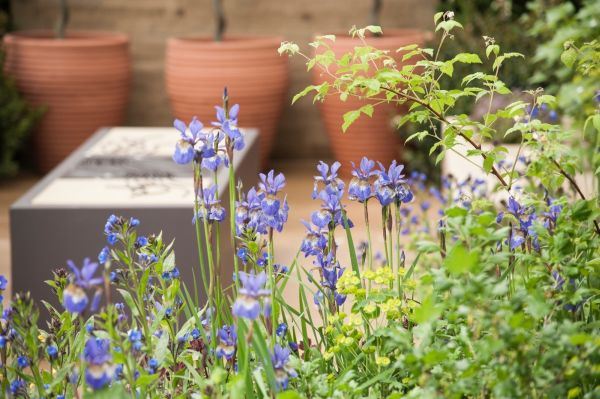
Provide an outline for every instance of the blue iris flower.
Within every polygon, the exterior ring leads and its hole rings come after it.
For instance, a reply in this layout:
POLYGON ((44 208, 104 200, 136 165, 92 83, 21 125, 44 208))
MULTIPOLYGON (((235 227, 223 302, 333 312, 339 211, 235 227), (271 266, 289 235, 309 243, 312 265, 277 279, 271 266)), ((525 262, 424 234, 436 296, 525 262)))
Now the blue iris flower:
MULTIPOLYGON (((343 221, 343 217, 342 213, 344 208, 341 202, 343 195, 343 191, 333 192, 327 192, 324 190, 320 192, 319 197, 322 201, 321 206, 321 211, 328 213, 331 217, 331 221, 333 222, 333 228, 339 225, 344 226, 343 221)), ((353 224, 351 220, 348 220, 349 227, 353 227, 353 224)), ((319 215, 320 218, 324 218, 324 215, 319 215)))
POLYGON ((217 346, 216 353, 217 358, 225 358, 226 360, 230 360, 234 357, 236 349, 237 336, 235 326, 231 326, 225 325, 217 331, 217 336, 219 341, 217 346))
POLYGON ((86 341, 83 355, 86 362, 90 364, 99 365, 111 361, 112 357, 110 353, 110 343, 108 339, 103 339, 92 337, 86 341))
POLYGON ((267 234, 267 227, 264 221, 262 214, 261 202, 265 194, 257 191, 253 186, 246 194, 242 194, 240 200, 236 202, 236 226, 237 234, 250 230, 263 234, 267 234))
POLYGON ((207 222, 220 222, 224 220, 226 215, 225 208, 219 203, 221 202, 217 197, 217 188, 216 184, 209 187, 204 189, 203 191, 199 209, 195 217, 192 221, 195 223, 196 219, 203 220, 206 216, 207 222))
POLYGON ((83 356, 87 364, 85 372, 85 377, 87 385, 96 390, 102 389, 111 383, 115 376, 116 368, 111 364, 112 356, 110 352, 110 343, 108 339, 103 339, 92 337, 86 341, 83 356))
POLYGON ((324 190, 329 193, 340 191, 343 191, 345 186, 343 181, 338 177, 338 171, 341 166, 340 162, 335 162, 330 166, 322 161, 318 162, 317 169, 320 175, 314 176, 314 184, 312 196, 313 199, 315 199, 319 196, 318 189, 319 185, 322 184, 324 185, 324 190))
POLYGON ((254 320, 260 315, 261 309, 259 300, 264 297, 270 294, 270 290, 264 288, 267 280, 266 272, 262 272, 258 274, 239 272, 238 276, 242 286, 239 291, 239 296, 236 300, 233 305, 232 311, 235 316, 254 320))
POLYGON ((174 120, 174 126, 180 133, 180 139, 176 145, 175 151, 173 155, 173 160, 179 164, 186 164, 190 162, 194 159, 196 152, 196 147, 205 136, 202 134, 203 124, 194 116, 189 125, 189 129, 184 122, 178 119, 174 120))
POLYGON ((275 195, 282 190, 286 183, 285 176, 281 173, 275 175, 273 169, 266 174, 260 172, 259 177, 260 181, 258 185, 261 191, 265 192, 269 195, 275 195))
POLYGON ((322 254, 318 254, 314 264, 321 269, 321 275, 323 278, 321 282, 321 286, 326 289, 329 298, 333 298, 338 306, 340 306, 346 301, 346 296, 342 295, 337 292, 337 284, 338 280, 342 275, 345 269, 341 267, 339 263, 335 258, 332 253, 326 255, 322 254))
POLYGON ((348 189, 349 199, 352 200, 356 200, 359 202, 365 202, 373 195, 370 179, 378 173, 374 170, 375 162, 363 156, 358 168, 352 161, 352 175, 354 176, 349 185, 348 189))
POLYGON ((236 202, 236 229, 238 234, 242 234, 246 232, 254 232, 262 234, 266 234, 270 228, 281 232, 288 219, 289 205, 286 198, 281 199, 277 197, 278 192, 285 186, 285 178, 283 174, 275 175, 274 171, 271 171, 267 174, 259 174, 260 181, 258 190, 254 187, 249 190, 247 194, 242 194, 240 200, 236 202))
MULTIPOLYGON (((398 203, 403 202, 408 202, 412 199, 412 195, 405 185, 407 181, 402 173, 404 169, 404 165, 398 164, 394 159, 387 170, 380 162, 379 165, 380 169, 376 172, 377 178, 374 185, 376 198, 378 199, 382 206, 386 206, 395 201, 398 203)), ((420 181, 419 176, 421 175, 417 173, 416 177, 417 181, 420 181)))
POLYGON ((289 378, 293 378, 297 377, 297 373, 294 369, 290 367, 289 363, 289 359, 291 352, 290 348, 287 347, 283 348, 279 344, 275 344, 271 356, 272 363, 279 389, 284 390, 288 388, 289 382, 289 378))
POLYGON ((514 250, 521 246, 525 241, 525 239, 523 236, 514 234, 512 237, 511 237, 509 245, 511 250, 514 250))
POLYGON ((89 302, 89 299, 86 293, 80 286, 74 284, 70 284, 63 290, 63 305, 68 312, 76 314, 81 314, 86 309, 89 302))
POLYGON ((302 242, 301 246, 301 250, 305 256, 313 255, 317 255, 323 252, 328 244, 328 240, 326 236, 327 232, 318 226, 313 227, 308 222, 302 221, 307 230, 307 233, 302 242))
POLYGON ((240 108, 239 104, 234 104, 229 110, 228 117, 227 119, 225 110, 219 106, 215 106, 216 112, 216 117, 217 121, 212 123, 213 126, 220 127, 226 135, 231 143, 232 149, 239 151, 244 148, 244 142, 242 133, 238 128, 238 117, 240 108))
POLYGON ((71 271, 74 278, 73 282, 78 286, 84 288, 91 288, 95 286, 99 285, 103 283, 103 279, 99 277, 93 277, 98 267, 98 263, 91 262, 89 258, 85 258, 82 266, 81 271, 72 260, 67 260, 67 265, 71 271))

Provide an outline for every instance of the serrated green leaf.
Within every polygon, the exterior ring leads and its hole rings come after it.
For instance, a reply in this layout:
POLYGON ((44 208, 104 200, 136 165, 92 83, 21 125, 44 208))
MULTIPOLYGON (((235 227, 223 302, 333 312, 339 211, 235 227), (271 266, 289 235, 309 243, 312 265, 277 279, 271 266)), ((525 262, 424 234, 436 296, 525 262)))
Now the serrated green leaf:
POLYGON ((451 77, 452 77, 454 69, 453 66, 454 65, 450 62, 444 62, 440 67, 440 71, 445 74, 451 77))
POLYGON ((575 63, 577 59, 577 51, 571 47, 564 51, 563 51, 560 57, 561 61, 569 68, 572 68, 575 63))
POLYGON ((471 53, 459 53, 454 57, 453 61, 458 62, 470 64, 475 64, 473 63, 481 64, 482 62, 480 58, 477 54, 471 53))
POLYGON ((475 267, 479 259, 479 253, 474 251, 470 251, 461 243, 456 243, 449 252, 444 261, 444 266, 450 273, 455 275, 467 273, 475 267))

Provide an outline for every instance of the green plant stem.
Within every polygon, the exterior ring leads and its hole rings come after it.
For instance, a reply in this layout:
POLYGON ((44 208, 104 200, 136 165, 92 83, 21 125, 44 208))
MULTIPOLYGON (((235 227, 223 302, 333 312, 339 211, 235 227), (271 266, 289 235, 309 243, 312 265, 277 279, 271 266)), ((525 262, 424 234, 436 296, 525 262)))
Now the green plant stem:
POLYGON ((364 204, 364 216, 365 222, 368 238, 367 254, 368 262, 369 269, 372 269, 372 243, 370 227, 368 211, 368 204, 367 206, 368 201, 366 201, 362 204, 364 204))
POLYGON ((396 256, 398 264, 398 270, 402 267, 401 262, 401 247, 400 242, 401 232, 400 228, 401 220, 401 215, 400 210, 401 204, 398 200, 398 202, 395 202, 395 223, 394 223, 396 227, 396 256))
POLYGON ((274 346, 275 342, 275 336, 274 332, 276 320, 275 303, 275 293, 276 285, 275 287, 274 266, 274 246, 273 229, 274 228, 270 227, 268 233, 268 266, 267 271, 270 284, 271 291, 270 295, 271 305, 271 316, 270 314, 271 324, 270 328, 271 336, 271 342, 274 346))
POLYGON ((198 218, 199 210, 199 203, 198 199, 201 175, 200 176, 201 170, 200 171, 201 166, 194 162, 194 177, 195 181, 194 186, 194 223, 196 234, 197 249, 198 249, 199 264, 201 269, 201 278, 205 291, 208 292, 208 284, 206 280, 206 267, 204 259, 204 252, 202 248, 200 227, 198 218))

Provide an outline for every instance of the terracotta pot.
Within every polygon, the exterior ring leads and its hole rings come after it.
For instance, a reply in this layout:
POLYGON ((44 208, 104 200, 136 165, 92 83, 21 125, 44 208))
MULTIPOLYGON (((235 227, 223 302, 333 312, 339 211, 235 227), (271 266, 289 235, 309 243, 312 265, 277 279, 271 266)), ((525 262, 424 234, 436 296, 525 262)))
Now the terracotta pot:
POLYGON ((125 35, 99 32, 69 32, 65 39, 56 39, 50 31, 28 31, 8 34, 3 38, 7 57, 5 67, 7 72, 15 77, 19 89, 32 105, 46 107, 46 112, 33 134, 34 152, 39 169, 45 173, 59 163, 100 127, 119 125, 124 122, 131 80, 129 48, 129 41, 125 35))
MULTIPOLYGON (((361 100, 355 97, 349 97, 344 103, 336 96, 330 96, 319 106, 326 131, 328 135, 334 158, 342 163, 341 174, 348 176, 351 170, 351 160, 357 164, 363 156, 380 161, 386 166, 394 159, 399 159, 401 152, 401 141, 391 121, 394 116, 402 113, 405 109, 392 105, 381 104, 376 107, 372 117, 363 115, 350 126, 345 133, 342 132, 343 116, 346 112, 357 109, 366 104, 367 100, 361 100)), ((381 50, 389 50, 391 56, 397 56, 396 49, 409 44, 417 44, 422 45, 425 41, 426 36, 425 32, 410 29, 402 30, 386 29, 382 37, 368 39, 366 43, 381 50)), ((336 41, 331 44, 331 48, 338 58, 343 55, 353 51, 354 47, 363 45, 359 39, 350 37, 346 35, 336 35, 336 41)), ((318 68, 313 68, 313 80, 315 84, 319 84, 326 80, 331 81, 330 77, 326 75, 318 68)), ((401 53, 396 60, 401 65, 401 53)))
POLYGON ((274 143, 278 122, 285 104, 288 85, 288 72, 287 57, 280 56, 277 51, 282 39, 277 37, 252 38, 240 38, 230 37, 219 43, 207 38, 173 38, 168 41, 166 55, 166 86, 173 116, 187 122, 195 115, 206 125, 215 120, 214 106, 222 103, 223 87, 228 86, 231 104, 240 103, 239 126, 260 128, 260 149, 261 165, 265 166, 274 143))

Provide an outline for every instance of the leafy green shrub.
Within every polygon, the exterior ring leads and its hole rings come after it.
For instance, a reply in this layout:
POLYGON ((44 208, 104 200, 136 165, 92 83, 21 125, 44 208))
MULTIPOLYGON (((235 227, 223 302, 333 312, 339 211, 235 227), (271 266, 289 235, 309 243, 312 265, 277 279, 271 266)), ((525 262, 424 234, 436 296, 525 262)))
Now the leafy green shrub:
POLYGON ((14 175, 18 170, 18 166, 15 160, 15 155, 20 148, 22 148, 34 126, 41 116, 43 112, 39 109, 34 109, 27 104, 18 91, 15 83, 13 79, 5 74, 3 66, 4 56, 0 51, 0 178, 14 175))

